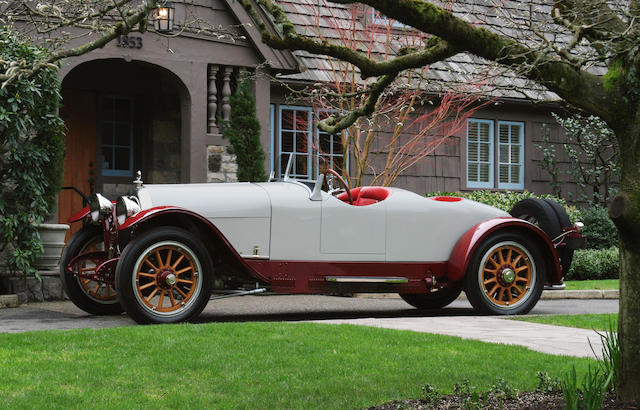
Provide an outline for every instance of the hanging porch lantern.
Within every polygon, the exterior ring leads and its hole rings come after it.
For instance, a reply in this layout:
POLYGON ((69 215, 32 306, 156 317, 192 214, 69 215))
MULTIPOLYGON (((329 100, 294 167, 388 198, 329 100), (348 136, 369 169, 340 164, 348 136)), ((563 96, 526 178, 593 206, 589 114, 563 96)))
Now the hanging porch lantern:
POLYGON ((153 10, 152 16, 154 27, 157 32, 164 33, 170 33, 173 29, 175 8, 171 2, 167 1, 164 5, 160 6, 153 10))

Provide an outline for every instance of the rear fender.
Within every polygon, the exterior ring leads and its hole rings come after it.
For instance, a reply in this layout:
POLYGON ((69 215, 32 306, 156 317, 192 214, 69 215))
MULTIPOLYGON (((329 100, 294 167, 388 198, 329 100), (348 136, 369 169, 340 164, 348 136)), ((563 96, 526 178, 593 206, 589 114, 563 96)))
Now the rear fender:
POLYGON ((125 220, 124 224, 119 226, 120 231, 145 229, 157 226, 174 226, 182 228, 198 236, 213 257, 215 253, 223 252, 227 251, 229 256, 234 260, 239 263, 246 272, 263 281, 270 282, 266 278, 248 264, 245 260, 236 250, 229 241, 215 225, 211 221, 199 214, 181 207, 169 206, 162 206, 144 210, 125 220))
POLYGON ((462 235, 456 244, 452 252, 449 260, 448 279, 453 282, 460 282, 464 277, 474 253, 478 246, 487 238, 495 232, 505 230, 515 230, 524 233, 535 240, 545 256, 546 268, 547 275, 546 281, 552 284, 558 284, 562 282, 562 273, 560 262, 556 251, 550 238, 540 229, 536 226, 522 219, 510 217, 503 217, 487 220, 479 223, 470 229, 462 235))

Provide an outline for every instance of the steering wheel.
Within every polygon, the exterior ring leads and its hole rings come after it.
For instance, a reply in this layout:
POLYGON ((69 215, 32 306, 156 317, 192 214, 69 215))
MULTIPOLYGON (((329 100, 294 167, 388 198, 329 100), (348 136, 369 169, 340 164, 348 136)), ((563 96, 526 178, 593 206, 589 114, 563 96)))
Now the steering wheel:
POLYGON ((337 178, 339 182, 343 185, 347 194, 350 205, 354 204, 350 190, 344 179, 343 179, 339 173, 332 169, 327 169, 324 173, 324 174, 326 178, 327 174, 331 174, 337 178))

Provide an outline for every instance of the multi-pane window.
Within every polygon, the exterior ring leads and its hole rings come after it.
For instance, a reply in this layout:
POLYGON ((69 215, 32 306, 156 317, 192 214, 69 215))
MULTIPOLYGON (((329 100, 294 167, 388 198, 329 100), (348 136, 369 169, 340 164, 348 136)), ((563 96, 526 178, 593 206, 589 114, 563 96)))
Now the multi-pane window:
POLYGON ((469 119, 467 126, 467 165, 466 169, 467 187, 474 188, 524 189, 524 124, 520 122, 498 121, 497 126, 497 135, 494 131, 494 120, 469 119), (494 182, 494 173, 497 173, 497 187, 494 182), (494 153, 494 143, 497 148, 494 153))
MULTIPOLYGON (((317 138, 316 173, 316 177, 328 169, 332 169, 341 174, 346 164, 345 156, 343 149, 342 133, 336 134, 329 134, 318 129, 316 131, 317 138)), ((327 117, 329 113, 325 111, 321 111, 318 115, 318 119, 321 120, 327 117)))
POLYGON ((467 186, 473 188, 489 188, 493 187, 493 122, 488 120, 481 120, 471 119, 468 121, 467 136, 467 186))
POLYGON ((293 156, 293 162, 290 177, 300 179, 311 179, 312 175, 312 108, 305 107, 280 106, 279 148, 280 158, 279 163, 281 175, 285 173, 288 160, 291 154, 293 156))
POLYGON ((131 176, 133 172, 133 103, 131 99, 126 97, 105 96, 102 101, 101 134, 101 140, 102 174, 106 176, 131 176))
POLYGON ((515 122, 500 121, 498 125, 498 184, 499 188, 510 189, 524 189, 524 176, 524 151, 523 146, 524 134, 523 123, 515 122))

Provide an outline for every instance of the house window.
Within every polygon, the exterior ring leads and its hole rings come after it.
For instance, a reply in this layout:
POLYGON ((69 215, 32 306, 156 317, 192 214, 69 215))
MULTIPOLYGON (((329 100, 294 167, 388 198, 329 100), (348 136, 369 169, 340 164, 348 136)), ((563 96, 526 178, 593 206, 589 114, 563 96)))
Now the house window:
POLYGON ((279 162, 281 176, 285 173, 288 160, 290 155, 293 155, 293 162, 290 177, 300 179, 311 179, 312 175, 312 109, 308 107, 280 106, 279 147, 280 158, 279 162))
POLYGON ((524 189, 524 128, 523 123, 516 122, 498 121, 498 188, 509 189, 524 189))
POLYGON ((524 122, 497 121, 497 136, 494 132, 494 120, 469 119, 467 126, 467 164, 466 171, 467 187, 472 188, 524 189, 524 122), (497 185, 495 184, 494 176, 497 172, 497 185), (494 150, 494 146, 497 146, 497 156, 494 150))
MULTIPOLYGON (((343 143, 342 139, 343 133, 333 134, 329 134, 316 128, 317 147, 316 164, 316 177, 328 169, 332 169, 341 174, 343 173, 344 168, 348 166, 348 155, 345 160, 345 155, 343 151, 343 143)), ((321 120, 325 118, 330 114, 326 111, 320 111, 317 115, 318 120, 321 120)))
POLYGON ((468 121, 467 134, 467 186, 471 188, 493 188, 493 121, 471 119, 468 121))
POLYGON ((275 173, 274 157, 275 137, 275 105, 270 103, 270 136, 269 159, 270 165, 269 172, 270 170, 270 175, 275 173))
POLYGON ((106 96, 102 101, 101 136, 102 145, 101 146, 102 174, 106 176, 132 176, 133 172, 133 102, 131 98, 124 97, 106 96))

